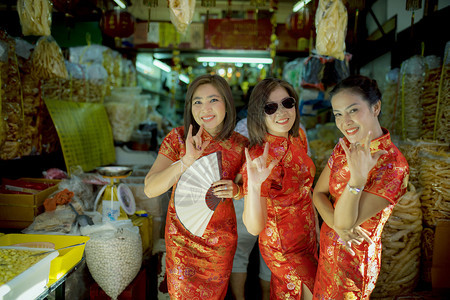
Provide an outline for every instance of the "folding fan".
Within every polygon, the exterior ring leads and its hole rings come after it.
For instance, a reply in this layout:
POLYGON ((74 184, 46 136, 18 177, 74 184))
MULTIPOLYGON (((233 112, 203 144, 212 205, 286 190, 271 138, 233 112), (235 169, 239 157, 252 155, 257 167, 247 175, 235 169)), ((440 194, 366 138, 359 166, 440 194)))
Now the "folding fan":
POLYGON ((179 180, 175 191, 174 200, 175 209, 178 217, 185 228, 193 234, 200 237, 202 236, 217 206, 223 199, 215 197, 212 191, 211 184, 221 179, 222 170, 221 157, 221 152, 216 152, 202 157, 196 160, 182 175, 179 180))

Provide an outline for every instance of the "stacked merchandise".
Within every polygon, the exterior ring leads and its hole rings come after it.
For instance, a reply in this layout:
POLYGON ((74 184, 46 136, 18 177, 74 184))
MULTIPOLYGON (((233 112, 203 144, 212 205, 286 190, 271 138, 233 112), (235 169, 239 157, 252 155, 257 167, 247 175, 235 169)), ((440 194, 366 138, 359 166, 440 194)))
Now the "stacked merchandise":
POLYGON ((437 103, 439 98, 439 90, 442 66, 439 57, 435 56, 429 56, 425 58, 425 64, 426 68, 425 75, 425 79, 423 85, 422 97, 421 98, 423 114, 422 115, 422 127, 421 138, 431 140, 434 138, 433 134, 435 123, 435 119, 437 107, 437 103))
POLYGON ((111 92, 111 96, 106 96, 104 104, 109 118, 112 129, 114 141, 119 142, 129 142, 132 136, 133 132, 141 122, 145 121, 147 117, 148 105, 147 96, 141 94, 142 89, 139 87, 122 87, 120 88, 114 88, 111 92))
POLYGON ((316 182, 325 167, 326 166, 334 148, 337 143, 340 136, 343 136, 339 131, 334 123, 327 123, 325 124, 318 124, 307 132, 308 134, 309 144, 311 152, 311 158, 313 159, 316 169, 315 180, 316 182))
POLYGON ((395 296, 411 292, 414 290, 419 278, 420 252, 421 252, 422 214, 420 202, 420 190, 416 190, 415 186, 410 184, 407 191, 399 200, 394 209, 383 230, 382 239, 382 262, 380 274, 377 280, 376 286, 370 298, 383 299, 393 299, 395 296))
POLYGON ((109 95, 111 94, 112 89, 120 87, 133 87, 137 85, 136 76, 136 71, 132 62, 122 57, 120 53, 102 45, 89 45, 69 48, 70 53, 69 58, 69 62, 82 66, 84 75, 92 84, 96 84, 102 86, 102 96, 109 95))
POLYGON ((0 159, 11 159, 22 156, 22 141, 24 137, 24 113, 23 109, 24 105, 21 95, 21 83, 15 48, 15 41, 9 37, 4 32, 0 32, 0 53, 3 53, 0 58, 0 98, 1 102, 0 135, 0 159))
POLYGON ((398 134, 402 136, 403 139, 410 139, 415 140, 421 138, 422 124, 422 106, 421 102, 422 89, 425 78, 424 79, 425 69, 425 61, 423 57, 419 56, 414 56, 403 62, 400 72, 400 78, 401 82, 400 87, 400 118, 397 129, 398 134))
POLYGON ((51 153, 58 150, 59 146, 57 134, 41 95, 41 85, 44 80, 67 77, 67 73, 62 56, 61 50, 51 37, 41 37, 38 41, 34 50, 30 53, 32 46, 23 40, 11 38, 3 31, 0 38, 0 46, 5 53, 1 59, 2 93, 2 111, 3 117, 0 126, 6 134, 4 139, 0 139, 1 159, 8 160, 24 156, 45 153, 51 153))
POLYGON ((5 32, 0 32, 0 75, 0 97, 1 101, 0 114, 0 159, 9 160, 31 155, 37 155, 56 152, 60 147, 57 133, 44 101, 46 99, 53 99, 77 102, 87 102, 102 103, 106 94, 110 94, 113 87, 130 86, 136 86, 136 71, 132 62, 124 58, 117 52, 100 45, 101 51, 96 51, 96 46, 81 47, 77 56, 71 54, 71 58, 76 57, 76 63, 64 61, 63 52, 57 43, 50 35, 51 13, 51 3, 47 0, 37 0, 29 3, 25 1, 18 1, 18 8, 23 34, 41 36, 34 46, 19 38, 14 39, 5 32), (33 15, 38 10, 32 9, 34 4, 44 10, 48 18, 37 17, 33 15), (90 60, 91 52, 100 53, 101 59, 100 64, 96 64, 94 60, 90 60))
POLYGON ((379 118, 381 126, 387 129, 391 134, 394 133, 395 124, 398 119, 396 112, 398 103, 398 87, 399 81, 398 79, 400 70, 397 68, 391 70, 386 74, 383 88, 382 99, 381 114, 379 118))
MULTIPOLYGON (((448 102, 450 95, 448 88, 448 61, 440 62, 440 58, 434 56, 424 57, 415 56, 403 62, 398 78, 396 70, 391 70, 387 76, 387 87, 383 97, 384 113, 395 120, 393 121, 382 117, 382 124, 399 136, 396 144, 407 160, 410 168, 410 185, 408 191, 399 201, 386 225, 382 238, 383 242, 382 263, 381 271, 373 296, 375 298, 392 299, 397 296, 414 290, 419 280, 428 284, 432 282, 431 273, 435 232, 440 220, 450 220, 450 174, 448 167, 450 160, 450 152, 448 132, 448 102)), ((447 43, 446 53, 450 50, 447 43)))
POLYGON ((423 280, 427 282, 431 282, 431 268, 434 240, 434 234, 439 221, 442 220, 450 220, 450 171, 448 167, 450 162, 450 149, 447 147, 446 151, 434 151, 427 149, 423 149, 418 153, 421 159, 419 181, 423 188, 422 194, 420 199, 423 213, 424 228, 422 250, 423 248, 422 258, 423 280))

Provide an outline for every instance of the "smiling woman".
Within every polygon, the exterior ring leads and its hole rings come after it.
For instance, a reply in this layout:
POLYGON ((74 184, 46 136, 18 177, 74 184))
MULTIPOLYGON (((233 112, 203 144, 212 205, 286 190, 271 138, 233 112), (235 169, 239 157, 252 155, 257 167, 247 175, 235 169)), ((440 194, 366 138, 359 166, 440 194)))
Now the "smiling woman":
POLYGON ((339 83, 330 93, 333 111, 336 121, 336 125, 345 136, 336 146, 314 189, 313 201, 324 221, 320 235, 320 250, 318 270, 314 287, 314 299, 369 299, 380 271, 381 243, 381 234, 384 226, 399 198, 405 193, 408 180, 409 168, 405 158, 391 141, 389 132, 380 126, 378 119, 381 107, 381 94, 375 80, 362 76, 351 76, 339 83))
POLYGON ((215 87, 211 84, 205 84, 198 87, 193 96, 192 103, 192 114, 197 124, 200 124, 207 132, 213 136, 217 135, 222 129, 223 125, 222 121, 225 119, 226 111, 226 107, 224 98, 220 94, 215 87))
MULTIPOLYGON (((202 75, 193 81, 188 88, 185 99, 184 126, 173 129, 166 137, 162 143, 156 160, 146 177, 144 191, 148 197, 154 197, 174 187, 167 214, 165 235, 166 249, 166 269, 168 289, 171 299, 223 299, 226 294, 237 242, 236 219, 232 198, 241 198, 240 189, 237 184, 239 180, 238 174, 244 161, 244 149, 249 144, 245 137, 234 131, 236 114, 230 87, 224 79, 217 75, 202 75), (180 176, 192 173, 184 171, 199 171, 199 159, 217 152, 220 179, 212 183, 211 191, 215 197, 221 199, 201 236, 191 233, 184 225, 177 214, 174 201, 176 186, 183 187, 183 179, 179 183, 180 176)), ((203 199, 192 199, 200 202, 208 199, 203 199)), ((199 222, 203 220, 192 220, 199 222)))
POLYGON ((317 266, 317 248, 315 230, 315 215, 311 197, 311 188, 315 172, 315 168, 311 159, 307 154, 307 142, 305 132, 299 128, 299 114, 297 102, 298 97, 292 86, 283 80, 268 78, 257 84, 250 96, 248 114, 248 126, 251 149, 246 151, 246 164, 243 169, 245 199, 243 221, 249 233, 258 235, 261 254, 272 273, 270 287, 270 299, 312 299, 312 293, 317 266))
MULTIPOLYGON (((191 124, 193 128, 192 134, 196 135, 204 121, 200 119, 196 119, 198 115, 194 116, 194 111, 216 107, 222 105, 224 104, 225 114, 217 117, 213 125, 208 125, 209 130, 215 130, 212 126, 221 126, 221 130, 216 130, 217 132, 216 139, 222 140, 230 137, 234 129, 236 121, 236 112, 231 90, 227 82, 222 77, 215 75, 204 75, 199 77, 191 83, 185 97, 184 122, 184 127, 188 129, 191 124), (222 103, 220 105, 216 102, 222 103)), ((184 137, 187 138, 187 131, 184 137)))

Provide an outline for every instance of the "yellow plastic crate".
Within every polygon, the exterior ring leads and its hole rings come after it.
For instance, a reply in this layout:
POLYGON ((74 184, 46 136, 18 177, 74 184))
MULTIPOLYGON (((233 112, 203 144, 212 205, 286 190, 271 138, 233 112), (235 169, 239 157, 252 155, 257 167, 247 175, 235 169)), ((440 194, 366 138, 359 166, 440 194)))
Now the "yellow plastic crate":
MULTIPOLYGON (((80 243, 85 243, 91 238, 84 236, 56 235, 23 234, 7 234, 0 237, 0 246, 8 246, 21 243, 34 242, 50 242, 54 244, 56 249, 80 243)), ((52 260, 50 267, 49 281, 48 286, 49 286, 55 282, 63 276, 77 264, 82 258, 84 252, 85 244, 71 248, 59 250, 59 256, 52 260)))

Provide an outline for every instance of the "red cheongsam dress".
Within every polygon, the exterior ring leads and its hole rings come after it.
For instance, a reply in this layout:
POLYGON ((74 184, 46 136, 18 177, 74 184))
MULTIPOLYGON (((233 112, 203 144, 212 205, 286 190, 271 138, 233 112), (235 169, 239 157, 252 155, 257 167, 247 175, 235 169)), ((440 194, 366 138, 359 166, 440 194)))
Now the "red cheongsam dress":
MULTIPOLYGON (((387 150, 387 154, 381 156, 376 165, 370 172, 363 191, 385 198, 391 204, 360 225, 360 226, 370 232, 370 238, 374 241, 373 246, 365 241, 359 246, 352 245, 355 255, 354 257, 346 251, 340 242, 338 234, 325 223, 323 223, 320 234, 320 249, 319 262, 314 291, 314 299, 327 300, 352 299, 368 299, 375 286, 381 265, 381 236, 383 228, 392 211, 394 206, 406 190, 409 174, 409 167, 405 158, 391 141, 389 132, 383 128, 383 135, 371 142, 370 147, 372 153, 379 150, 387 150)), ((329 191, 332 197, 334 207, 349 180, 350 174, 345 153, 341 145, 337 144, 328 162, 330 170, 329 191)), ((347 146, 349 146, 348 140, 344 139, 347 146)))
MULTIPOLYGON (((302 282, 312 291, 317 268, 317 244, 315 226, 315 218, 311 196, 311 188, 315 173, 315 167, 307 152, 307 145, 305 133, 300 129, 300 136, 284 138, 267 134, 266 140, 270 145, 268 163, 273 160, 280 160, 261 187, 261 196, 267 198, 267 210, 268 216, 266 225, 259 237, 259 245, 261 253, 272 273, 270 287, 271 299, 301 299, 302 282)), ((264 145, 255 145, 250 150, 250 155, 253 159, 262 155, 264 150, 264 145)), ((245 194, 248 190, 247 184, 248 180, 245 165, 243 171, 245 194)))
MULTIPOLYGON (((202 237, 194 236, 183 226, 177 216, 174 205, 174 186, 167 214, 165 231, 166 253, 166 271, 168 288, 171 299, 203 299, 207 300, 214 299, 224 299, 226 294, 234 256, 237 244, 236 218, 232 199, 226 199, 218 205, 202 237)), ((204 130, 202 136, 203 141, 211 141, 202 155, 207 155, 218 151, 222 151, 222 179, 234 180, 245 160, 244 150, 248 143, 248 139, 238 133, 234 132, 229 139, 222 141, 217 141, 204 130)), ((158 152, 173 161, 177 161, 185 155, 186 150, 184 138, 184 127, 179 127, 174 129, 166 136, 158 152)))

